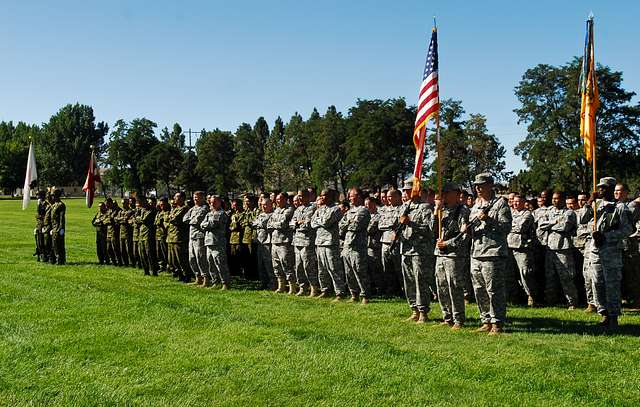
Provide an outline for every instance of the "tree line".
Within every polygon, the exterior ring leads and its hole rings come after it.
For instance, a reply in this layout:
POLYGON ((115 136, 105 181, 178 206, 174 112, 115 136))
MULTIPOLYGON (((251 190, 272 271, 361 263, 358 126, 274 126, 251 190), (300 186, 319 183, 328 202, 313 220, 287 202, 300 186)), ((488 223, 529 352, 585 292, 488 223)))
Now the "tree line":
MULTIPOLYGON (((322 113, 315 109, 306 118, 297 112, 286 121, 279 117, 271 125, 261 116, 252 124, 243 122, 235 131, 202 129, 194 146, 186 145, 184 131, 179 124, 158 130, 156 123, 146 118, 116 121, 111 128, 104 122, 97 122, 91 105, 67 104, 42 125, 0 122, 0 188, 9 193, 22 186, 30 138, 35 141, 40 185, 83 185, 92 145, 104 169, 103 188, 111 193, 188 190, 200 189, 220 194, 245 191, 274 190, 294 190, 302 186, 331 187, 342 190, 354 185, 375 188, 399 184, 412 173, 415 153, 412 136, 416 110, 402 98, 383 100, 359 100, 344 113, 331 106, 322 113)), ((561 66, 539 65, 526 71, 514 91, 520 105, 515 111, 519 123, 527 125, 527 130, 515 151, 522 159, 527 168, 514 175, 505 165, 505 149, 495 135, 489 133, 484 115, 477 113, 466 114, 461 100, 446 99, 442 103, 440 115, 442 148, 444 155, 443 170, 447 178, 469 187, 475 174, 484 171, 492 172, 499 180, 510 183, 511 189, 530 194, 548 188, 575 191, 590 189, 590 167, 584 160, 579 132, 580 98, 578 88, 580 60, 576 58, 561 66)), ((597 118, 598 173, 624 179, 634 188, 640 187, 640 104, 633 102, 634 93, 622 88, 622 73, 599 65, 597 71, 601 105, 597 118)), ((435 134, 431 128, 425 164, 428 185, 436 185, 435 134)))

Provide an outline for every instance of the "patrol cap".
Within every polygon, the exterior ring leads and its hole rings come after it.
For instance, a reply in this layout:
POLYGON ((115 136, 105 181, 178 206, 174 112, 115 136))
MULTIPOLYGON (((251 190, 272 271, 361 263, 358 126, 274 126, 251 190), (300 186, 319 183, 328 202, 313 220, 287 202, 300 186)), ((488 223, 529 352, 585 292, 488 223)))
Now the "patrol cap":
POLYGON ((412 190, 413 188, 413 182, 411 181, 405 181, 403 185, 402 190, 412 190))
POLYGON ((476 176, 473 184, 476 185, 489 184, 487 183, 493 184, 494 180, 491 174, 489 173, 481 173, 477 175, 476 176))
POLYGON ((597 187, 615 187, 617 183, 616 179, 612 177, 605 177, 600 179, 598 185, 597 183, 597 187))
POLYGON ((460 187, 458 184, 451 182, 447 182, 443 185, 442 190, 443 193, 455 191, 458 192, 462 189, 460 187))

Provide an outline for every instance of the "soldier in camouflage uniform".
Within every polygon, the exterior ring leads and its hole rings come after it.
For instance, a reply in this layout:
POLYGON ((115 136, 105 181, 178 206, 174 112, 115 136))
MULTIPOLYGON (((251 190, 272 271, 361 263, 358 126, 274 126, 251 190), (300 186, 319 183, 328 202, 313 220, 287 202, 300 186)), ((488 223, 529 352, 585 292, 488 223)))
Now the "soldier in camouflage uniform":
POLYGON ((257 265, 258 275, 261 282, 261 289, 275 289, 276 279, 273 270, 271 251, 271 235, 267 227, 268 222, 273 212, 273 202, 268 198, 263 198, 260 204, 262 211, 253 221, 251 226, 254 231, 254 246, 256 250, 257 265))
POLYGON ((541 219, 537 227, 547 233, 547 245, 545 265, 545 297, 548 303, 556 289, 551 285, 551 281, 559 280, 563 292, 570 310, 575 309, 578 301, 577 292, 574 281, 575 271, 572 236, 576 233, 577 223, 575 212, 565 207, 565 200, 562 193, 555 192, 552 199, 552 207, 547 210, 545 217, 541 219))
POLYGON ((143 265, 139 255, 140 251, 139 242, 139 225, 136 221, 136 217, 140 215, 141 210, 141 206, 139 201, 137 198, 135 201, 135 205, 132 203, 133 214, 129 221, 131 225, 132 231, 133 252, 135 257, 135 264, 138 269, 143 269, 143 265))
POLYGON ((584 280, 584 284, 587 307, 585 312, 590 313, 596 312, 596 308, 592 288, 593 284, 591 280, 591 274, 584 268, 586 240, 592 231, 592 226, 589 220, 588 208, 585 207, 588 197, 586 194, 578 194, 578 209, 575 211, 577 223, 576 235, 573 239, 574 251, 575 256, 576 270, 581 272, 584 280))
POLYGON ((231 209, 229 227, 230 234, 229 237, 229 264, 231 275, 242 275, 242 234, 243 236, 242 221, 244 216, 242 202, 238 199, 233 199, 231 202, 231 209))
MULTIPOLYGON (((412 312, 408 320, 421 324, 426 322, 431 302, 432 294, 429 284, 429 276, 434 274, 430 258, 434 250, 435 241, 433 232, 434 216, 432 209, 425 203, 421 202, 420 195, 411 197, 403 206, 399 220, 402 227, 400 238, 400 244, 404 289, 407 300, 412 312)), ((402 189, 407 195, 411 195, 412 185, 408 181, 402 189)))
POLYGON ((348 285, 351 295, 350 302, 359 302, 362 297, 362 303, 366 305, 371 297, 369 277, 367 267, 368 263, 367 254, 367 231, 371 216, 369 212, 364 206, 363 192, 358 188, 351 188, 348 193, 350 207, 339 223, 339 228, 344 231, 345 239, 342 254, 343 262, 348 285))
POLYGON ((231 282, 226 253, 226 233, 228 220, 228 216, 222 208, 222 202, 220 196, 213 194, 210 198, 210 210, 206 215, 199 227, 206 232, 204 241, 207 251, 207 264, 208 268, 204 280, 222 284, 222 290, 228 290, 231 282))
POLYGON ((241 266, 243 271, 244 277, 250 280, 257 280, 256 257, 255 249, 253 246, 254 230, 250 227, 253 221, 259 213, 255 196, 246 194, 243 200, 243 211, 241 221, 242 230, 241 247, 241 266))
MULTIPOLYGON (((538 225, 544 221, 547 212, 551 207, 547 201, 547 194, 544 190, 538 198, 537 197, 538 208, 534 210, 532 214, 534 218, 534 227, 536 232, 534 248, 534 252, 535 264, 534 268, 536 275, 536 280, 540 288, 547 285, 557 287, 559 281, 556 279, 550 282, 546 281, 545 271, 546 267, 545 260, 546 259, 548 232, 539 228, 538 225)), ((546 298, 546 300, 554 300, 551 298, 546 298)))
POLYGON ((98 259, 100 265, 109 264, 110 263, 107 251, 107 227, 105 222, 107 217, 107 207, 105 203, 101 202, 92 220, 92 224, 96 231, 96 251, 98 259))
MULTIPOLYGON (((477 332, 488 332, 493 335, 501 334, 506 318, 506 294, 504 281, 506 262, 508 254, 507 241, 507 236, 511 228, 511 212, 505 199, 496 196, 493 190, 494 182, 491 174, 481 173, 476 176, 474 183, 478 196, 470 215, 470 224, 472 244, 471 249, 471 273, 476 300, 479 309, 482 325, 477 332)), ((468 229, 463 226, 463 232, 468 229)))
POLYGON ((167 268, 168 262, 167 230, 167 219, 170 212, 170 208, 167 197, 162 197, 159 202, 159 210, 156 215, 155 221, 156 235, 156 251, 158 258, 158 263, 159 271, 161 272, 172 271, 167 268))
POLYGON ((151 246, 155 244, 155 240, 151 234, 151 230, 155 221, 155 216, 153 211, 149 207, 149 203, 145 197, 139 197, 138 201, 138 205, 140 209, 136 214, 135 221, 139 229, 139 238, 138 243, 139 253, 138 255, 145 275, 158 276, 157 263, 151 250, 151 246))
POLYGON ((134 216, 134 212, 130 207, 130 200, 126 198, 122 200, 122 208, 116 217, 116 220, 119 225, 119 229, 120 249, 122 262, 126 267, 130 264, 135 267, 136 257, 133 252, 132 227, 129 220, 134 216))
POLYGON ((203 191, 196 191, 193 195, 194 206, 187 211, 183 218, 183 222, 189 225, 188 258, 190 267, 196 278, 194 285, 211 286, 212 282, 209 276, 209 268, 207 264, 207 249, 204 242, 205 236, 205 231, 200 227, 205 217, 210 212, 209 207, 205 201, 205 196, 203 191))
POLYGON ((295 257, 292 244, 293 232, 290 226, 294 211, 293 207, 288 205, 288 195, 282 191, 276 198, 277 206, 269 220, 267 226, 271 233, 272 258, 273 270, 278 282, 277 292, 285 292, 287 281, 289 284, 289 294, 296 294, 298 289, 294 272, 295 257))
POLYGON ((295 274, 297 282, 299 286, 298 296, 305 295, 308 286, 310 289, 310 296, 314 297, 320 294, 317 270, 317 261, 315 247, 314 243, 315 239, 315 231, 311 227, 311 219, 316 209, 316 205, 309 202, 309 190, 299 190, 295 198, 294 202, 298 202, 291 221, 291 227, 294 231, 293 239, 293 243, 295 259, 295 274))
POLYGON ((108 198, 106 201, 107 212, 104 221, 107 229, 106 236, 106 252, 112 264, 118 266, 122 266, 122 265, 119 241, 119 225, 117 221, 117 217, 120 211, 120 209, 116 202, 114 202, 112 198, 108 198))
POLYGON ((507 238, 510 258, 519 278, 520 283, 528 297, 527 305, 533 307, 538 299, 537 282, 535 276, 533 253, 532 245, 535 238, 534 219, 532 213, 525 208, 525 200, 523 196, 516 195, 513 200, 513 207, 511 211, 512 217, 512 226, 507 238))
POLYGON ((633 227, 630 211, 625 205, 617 205, 614 201, 614 191, 616 180, 610 177, 601 178, 597 186, 598 191, 593 193, 586 206, 588 207, 586 216, 589 220, 593 220, 593 210, 592 206, 595 201, 596 209, 596 228, 587 239, 585 250, 585 261, 584 266, 591 274, 594 297, 598 312, 602 317, 600 325, 609 329, 617 329, 621 305, 620 292, 621 288, 620 284, 622 271, 622 240, 631 234, 633 227))
POLYGON ((36 245, 36 250, 34 255, 37 256, 37 262, 43 261, 44 262, 48 261, 47 255, 45 251, 45 243, 43 230, 44 228, 44 218, 46 213, 47 207, 50 205, 46 199, 46 195, 45 191, 40 190, 42 191, 38 191, 38 205, 36 215, 35 217, 36 221, 36 226, 34 230, 35 241, 36 245))
POLYGON ((183 218, 188 209, 185 203, 185 197, 184 193, 180 192, 174 195, 172 208, 167 218, 167 233, 168 255, 168 261, 170 266, 174 271, 174 277, 175 277, 186 283, 191 281, 192 274, 189 267, 187 246, 188 244, 188 224, 185 223, 183 218))
POLYGON ((65 235, 65 226, 66 206, 61 200, 61 191, 57 189, 53 191, 53 198, 54 202, 51 211, 51 228, 52 244, 55 257, 55 263, 59 265, 64 265, 66 262, 65 235))
POLYGON ((46 197, 47 206, 46 204, 43 220, 43 235, 44 245, 45 261, 49 262, 52 264, 56 264, 55 254, 53 250, 52 234, 51 233, 52 224, 51 213, 54 202, 53 196, 51 192, 47 192, 46 197))
POLYGON ((614 189, 614 196, 619 205, 626 205, 630 213, 632 221, 632 231, 631 235, 622 241, 623 251, 622 290, 622 298, 629 304, 633 304, 637 309, 640 302, 640 255, 638 243, 638 228, 635 226, 640 223, 640 198, 633 201, 629 202, 629 189, 627 185, 619 182, 614 189))
POLYGON ((443 197, 443 205, 436 206, 436 211, 442 210, 442 225, 441 236, 436 242, 434 253, 436 257, 435 276, 438 293, 438 299, 443 315, 443 324, 450 326, 453 330, 459 330, 465 322, 466 318, 465 313, 464 288, 466 281, 465 273, 469 257, 470 242, 468 234, 461 233, 460 229, 469 222, 470 210, 458 199, 460 188, 452 183, 447 183, 442 187, 443 197))
POLYGON ((321 192, 318 201, 318 205, 311 219, 311 226, 316 232, 315 247, 316 245, 316 254, 318 261, 318 274, 321 291, 322 291, 318 298, 325 298, 329 296, 329 293, 332 287, 336 295, 336 300, 339 301, 343 298, 346 289, 342 273, 341 260, 339 248, 339 222, 342 216, 339 208, 335 203, 335 198, 336 192, 332 190, 326 189, 321 192))
POLYGON ((381 252, 382 268, 384 275, 384 285, 386 288, 386 294, 391 295, 398 295, 402 294, 401 284, 403 280, 400 251, 399 245, 393 245, 394 235, 394 231, 397 227, 401 209, 401 191, 394 189, 387 192, 387 199, 388 205, 380 208, 380 220, 377 228, 382 232, 381 241, 381 252))
POLYGON ((382 232, 379 227, 381 216, 378 210, 378 203, 374 197, 367 197, 365 200, 365 206, 369 212, 371 217, 367 231, 367 267, 369 279, 372 283, 371 293, 381 295, 385 294, 386 287, 383 273, 381 256, 382 246, 381 242, 382 232))

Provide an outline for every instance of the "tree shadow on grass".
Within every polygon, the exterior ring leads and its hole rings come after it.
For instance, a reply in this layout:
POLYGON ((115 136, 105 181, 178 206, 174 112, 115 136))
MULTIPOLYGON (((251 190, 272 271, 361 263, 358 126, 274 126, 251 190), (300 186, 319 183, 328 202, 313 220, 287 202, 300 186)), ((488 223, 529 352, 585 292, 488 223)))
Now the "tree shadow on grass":
POLYGON ((597 325, 597 321, 557 320, 559 319, 540 317, 511 317, 507 330, 510 332, 528 332, 550 334, 563 334, 586 335, 596 336, 599 335, 614 335, 640 337, 640 325, 626 324, 623 316, 619 328, 615 331, 611 332, 597 325))

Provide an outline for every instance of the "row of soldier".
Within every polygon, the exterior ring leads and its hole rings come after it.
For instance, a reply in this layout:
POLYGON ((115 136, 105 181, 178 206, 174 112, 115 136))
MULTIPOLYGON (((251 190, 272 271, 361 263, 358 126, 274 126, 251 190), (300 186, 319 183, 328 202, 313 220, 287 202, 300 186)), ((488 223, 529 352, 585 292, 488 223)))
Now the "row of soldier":
POLYGON ((602 325, 615 327, 620 310, 619 298, 620 278, 615 277, 622 269, 622 245, 635 247, 637 261, 638 236, 631 217, 638 217, 638 201, 625 204, 625 187, 609 178, 601 180, 598 194, 565 202, 561 193, 553 194, 553 206, 546 206, 547 195, 543 193, 536 204, 512 193, 508 201, 495 195, 490 174, 480 174, 474 183, 478 198, 470 199, 455 185, 446 183, 440 198, 427 191, 411 199, 411 184, 370 196, 355 188, 348 191, 348 200, 338 204, 336 191, 324 190, 317 199, 313 190, 303 190, 293 197, 280 193, 234 200, 229 211, 225 211, 220 197, 197 192, 189 204, 180 192, 171 201, 161 199, 157 209, 154 199, 123 200, 122 210, 111 200, 106 201, 93 221, 97 231, 98 258, 103 263, 140 265, 148 275, 167 270, 186 283, 194 277, 196 285, 229 288, 230 278, 227 257, 232 270, 247 277, 259 277, 263 287, 293 294, 323 297, 335 295, 334 302, 350 296, 350 302, 362 301, 365 305, 374 294, 405 295, 412 311, 409 320, 425 323, 431 302, 437 298, 443 313, 443 323, 459 330, 465 322, 465 301, 475 297, 481 314, 482 332, 500 333, 506 318, 506 302, 519 288, 526 293, 529 306, 539 303, 543 296, 549 304, 553 302, 555 282, 560 286, 569 307, 574 309, 579 301, 574 276, 583 274, 589 311, 598 311, 603 317, 602 325), (598 198, 596 231, 589 223, 593 218, 592 202, 598 198))

